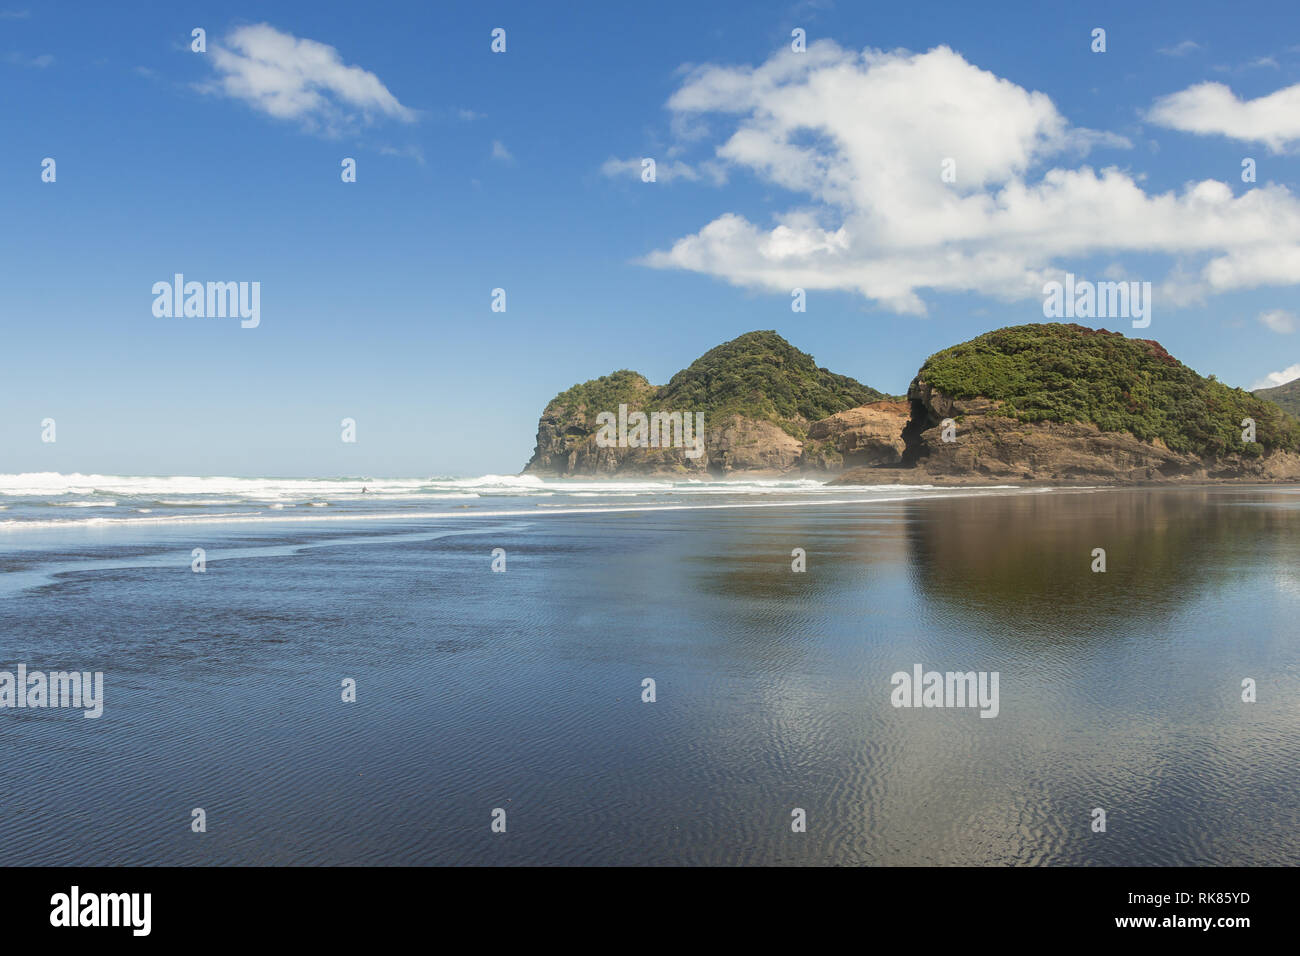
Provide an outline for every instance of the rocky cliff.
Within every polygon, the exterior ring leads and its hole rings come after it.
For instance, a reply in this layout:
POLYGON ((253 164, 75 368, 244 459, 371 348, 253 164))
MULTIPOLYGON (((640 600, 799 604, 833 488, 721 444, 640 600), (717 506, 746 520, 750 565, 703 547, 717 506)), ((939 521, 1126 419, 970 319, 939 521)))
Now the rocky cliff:
POLYGON ((867 467, 893 467, 901 464, 906 447, 902 436, 910 418, 910 406, 907 402, 881 401, 840 412, 811 424, 797 464, 809 470, 837 471, 844 468, 867 467))
POLYGON ((653 386, 640 374, 625 370, 575 386, 553 398, 539 420, 536 448, 524 472, 568 476, 781 474, 797 470, 838 471, 846 459, 863 465, 880 459, 869 451, 874 438, 896 427, 896 433, 880 440, 897 443, 905 413, 895 412, 896 426, 882 425, 884 413, 868 412, 850 420, 831 422, 831 417, 880 402, 888 396, 848 377, 830 372, 772 331, 750 332, 707 352, 663 386, 653 386), (696 423, 703 423, 703 447, 697 455, 682 438, 682 424, 691 426, 689 438, 697 437, 696 423), (826 425, 809 444, 814 427, 826 425))
POLYGON ((627 475, 714 476, 800 473, 831 476, 836 484, 949 483, 980 481, 1116 482, 1242 480, 1300 480, 1300 422, 1263 398, 1198 375, 1155 342, 1075 325, 1046 323, 1000 329, 930 356, 912 381, 905 401, 894 400, 854 380, 822 369, 774 332, 752 332, 712 350, 660 387, 627 370, 577 385, 553 399, 539 421, 536 450, 526 472, 576 476, 627 475), (672 440, 694 414, 701 416, 703 441, 696 454, 672 440))
POLYGON ((1043 324, 1002 329, 931 356, 908 388, 910 410, 901 469, 856 468, 836 478, 836 484, 925 481, 939 483, 966 481, 1136 482, 1238 480, 1300 480, 1300 422, 1260 398, 1199 375, 1169 355, 1158 343, 1075 325, 1043 324))

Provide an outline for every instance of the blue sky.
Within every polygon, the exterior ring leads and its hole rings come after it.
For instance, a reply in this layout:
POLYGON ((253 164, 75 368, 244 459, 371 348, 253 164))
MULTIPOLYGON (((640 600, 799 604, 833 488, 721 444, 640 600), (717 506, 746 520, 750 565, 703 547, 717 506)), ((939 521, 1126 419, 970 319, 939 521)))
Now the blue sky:
POLYGON ((0 179, 3 358, 0 371, 0 470, 122 474, 405 475, 515 473, 530 456, 541 407, 568 385, 627 366, 660 383, 712 346, 749 330, 773 328, 828 368, 900 393, 928 354, 996 327, 1043 320, 1041 278, 1056 271, 1153 282, 1152 326, 1136 333, 1125 318, 1090 323, 1158 340, 1195 370, 1247 388, 1300 365, 1300 128, 1300 13, 1294 3, 1230 4, 1005 4, 994 14, 970 4, 865 5, 840 3, 472 4, 145 3, 116 6, 0 0, 0 179), (151 286, 180 272, 189 280, 261 282, 261 325, 244 330, 237 319, 155 317, 151 286), (954 157, 957 182, 939 188, 939 162, 954 157), (791 286, 807 287, 807 312, 791 312, 791 286), (342 158, 357 159, 357 183, 340 182, 342 158), (339 441, 342 418, 357 420, 357 443, 339 441), (641 158, 656 158, 657 182, 640 181, 641 158), (190 51, 192 28, 206 29, 207 52, 190 51), (40 441, 43 418, 56 419, 57 442, 40 441), (1241 182, 1242 158, 1256 160, 1257 182, 1241 182), (793 28, 807 31, 807 52, 791 51, 793 28), (506 53, 489 49, 495 27, 506 29, 506 53), (1106 52, 1091 52, 1093 28, 1106 29, 1106 52), (56 182, 41 182, 43 158, 56 160, 56 182), (507 311, 490 310, 496 287, 506 289, 507 311))

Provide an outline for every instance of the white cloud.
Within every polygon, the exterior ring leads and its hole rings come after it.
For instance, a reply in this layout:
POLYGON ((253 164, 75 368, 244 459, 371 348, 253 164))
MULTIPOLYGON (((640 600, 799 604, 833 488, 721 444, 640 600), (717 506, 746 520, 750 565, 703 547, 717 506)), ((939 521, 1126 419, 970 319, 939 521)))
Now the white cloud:
POLYGON ((1263 379, 1259 380, 1250 386, 1251 391, 1259 389, 1279 386, 1300 377, 1300 362, 1280 371, 1268 373, 1263 379))
MULTIPOLYGON (((714 161, 705 161, 697 166, 678 160, 667 159, 655 161, 655 181, 663 183, 678 181, 698 182, 705 179, 717 186, 726 182, 726 171, 722 164, 714 161)), ((620 159, 611 157, 602 164, 601 174, 613 178, 628 178, 640 180, 643 169, 643 157, 620 159)))
POLYGON ((381 145, 377 148, 381 155, 406 158, 414 160, 421 166, 426 166, 426 159, 422 148, 416 145, 410 145, 403 147, 396 147, 388 145, 381 145))
POLYGON ((698 271, 739 285, 778 291, 796 287, 849 290, 901 312, 925 313, 922 290, 978 293, 1004 300, 1041 299, 1043 283, 1069 267, 1069 257, 1159 252, 1204 260, 1197 272, 1171 274, 1165 285, 1184 303, 1225 289, 1300 282, 1300 201, 1282 186, 1260 186, 1237 198, 1226 183, 1210 180, 1188 184, 1178 191, 1148 194, 1133 175, 1116 168, 1063 168, 1058 161, 1100 142, 1126 146, 1127 141, 1071 126, 1048 98, 974 66, 946 46, 925 53, 864 51, 861 55, 821 40, 803 54, 781 51, 756 68, 707 66, 691 70, 667 104, 675 114, 716 119, 731 135, 715 147, 716 160, 802 197, 767 228, 731 211, 646 258, 648 266, 698 271), (956 182, 941 181, 941 164, 955 160, 956 182))
POLYGON ((1296 328, 1296 316, 1286 311, 1279 309, 1261 313, 1258 317, 1258 321, 1273 331, 1280 334, 1289 334, 1294 332, 1296 328))
POLYGON ((43 69, 53 64, 55 58, 50 54, 43 54, 31 57, 16 52, 12 52, 4 55, 4 61, 10 64, 19 66, 43 69))
POLYGON ((508 150, 500 140, 494 140, 492 144, 491 158, 498 161, 509 163, 514 161, 514 157, 508 150))
POLYGON ((1274 153, 1283 152, 1289 142, 1300 140, 1300 83, 1252 100, 1244 101, 1236 97, 1228 86, 1214 82, 1205 82, 1158 99, 1148 113, 1148 119, 1158 125, 1200 135, 1219 135, 1239 140, 1262 142, 1274 153))
POLYGON ((1201 49, 1201 45, 1191 40, 1185 40, 1173 46, 1159 49, 1158 52, 1164 55, 1178 57, 1183 56, 1201 49))
POLYGON ((208 58, 219 75, 214 84, 204 87, 244 101, 274 118, 300 121, 309 128, 335 133, 358 122, 384 117, 412 123, 417 114, 400 103, 375 74, 356 66, 345 65, 335 48, 313 40, 299 38, 264 24, 236 28, 221 44, 211 44, 208 58))

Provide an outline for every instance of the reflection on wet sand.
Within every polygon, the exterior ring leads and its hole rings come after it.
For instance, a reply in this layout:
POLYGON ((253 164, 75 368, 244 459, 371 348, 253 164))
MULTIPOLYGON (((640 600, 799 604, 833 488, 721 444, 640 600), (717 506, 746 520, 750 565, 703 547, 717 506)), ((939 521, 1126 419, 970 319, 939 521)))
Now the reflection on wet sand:
POLYGON ((985 623, 1045 624, 1047 630, 1096 634, 1165 621, 1196 595, 1217 584, 1239 578, 1242 570, 1273 545, 1300 556, 1300 510, 1248 506, 1271 498, 1269 491, 1230 497, 1220 489, 1109 489, 1086 493, 942 501, 905 505, 911 574, 919 594, 939 605, 949 605, 985 623), (1093 572, 1096 548, 1104 550, 1105 573, 1093 572))

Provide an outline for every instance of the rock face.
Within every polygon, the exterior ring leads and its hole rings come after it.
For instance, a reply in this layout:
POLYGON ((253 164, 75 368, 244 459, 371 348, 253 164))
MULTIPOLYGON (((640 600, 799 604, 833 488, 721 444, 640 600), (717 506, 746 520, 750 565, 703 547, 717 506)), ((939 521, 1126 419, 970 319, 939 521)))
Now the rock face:
POLYGON ((812 470, 837 471, 846 468, 892 466, 900 465, 906 446, 902 436, 910 417, 910 405, 905 402, 882 401, 841 412, 811 424, 799 461, 799 466, 812 470))
POLYGON ((663 477, 722 477, 740 475, 777 475, 796 472, 838 473, 846 468, 900 464, 904 447, 902 432, 908 420, 907 403, 881 402, 854 408, 811 424, 805 441, 792 436, 776 424, 733 415, 716 424, 705 426, 705 455, 692 459, 677 448, 634 448, 598 447, 583 425, 549 407, 539 422, 536 452, 524 472, 565 476, 594 476, 637 475, 663 477))
POLYGON ((656 391, 655 387, 636 373, 621 372, 596 381, 609 384, 608 398, 602 391, 591 397, 584 395, 582 401, 564 401, 565 393, 549 403, 539 420, 535 452, 524 471, 530 473, 575 476, 609 477, 620 474, 663 476, 708 475, 708 459, 703 456, 691 458, 678 448, 601 447, 595 440, 594 418, 608 404, 615 413, 620 403, 640 408, 649 403, 656 391))
MULTIPOLYGON (((1103 432, 1092 423, 1022 422, 998 413, 996 404, 985 399, 955 400, 918 380, 909 394, 916 396, 905 461, 918 475, 941 480, 964 479, 1065 482, 1073 481, 1126 483, 1235 478, 1265 480, 1300 479, 1300 455, 1279 451, 1257 457, 1230 457, 1208 460, 1196 455, 1171 450, 1159 438, 1146 443, 1127 432, 1103 432), (943 419, 954 419, 953 441, 943 441, 943 419)), ((842 476, 844 484, 870 477, 858 473, 842 476)))
POLYGON ((706 428, 706 445, 710 470, 716 475, 727 476, 740 472, 781 474, 795 469, 798 464, 802 443, 773 423, 753 420, 734 414, 719 426, 706 428))
POLYGON ((611 477, 622 474, 667 477, 706 477, 709 473, 709 461, 705 458, 690 459, 676 449, 598 447, 585 431, 577 431, 562 422, 547 423, 544 419, 539 425, 537 451, 526 467, 525 473, 567 476, 611 477))

